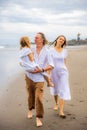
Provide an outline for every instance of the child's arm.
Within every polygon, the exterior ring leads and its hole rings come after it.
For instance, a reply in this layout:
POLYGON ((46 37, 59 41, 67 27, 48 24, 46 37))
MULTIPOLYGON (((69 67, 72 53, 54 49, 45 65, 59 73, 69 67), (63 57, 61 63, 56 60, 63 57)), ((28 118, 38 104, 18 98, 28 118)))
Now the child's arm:
POLYGON ((34 57, 33 53, 30 53, 28 56, 30 61, 33 62, 34 61, 34 57))

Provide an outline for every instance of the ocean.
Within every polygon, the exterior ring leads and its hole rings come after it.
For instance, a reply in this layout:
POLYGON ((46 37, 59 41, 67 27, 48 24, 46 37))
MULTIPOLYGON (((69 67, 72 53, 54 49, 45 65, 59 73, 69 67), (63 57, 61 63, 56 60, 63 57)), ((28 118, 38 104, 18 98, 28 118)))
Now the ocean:
POLYGON ((18 52, 19 54, 19 48, 16 47, 16 48, 9 47, 5 48, 6 47, 2 46, 0 48, 0 87, 2 87, 6 84, 11 81, 11 78, 12 80, 15 76, 16 75, 22 71, 22 70, 19 64, 19 57, 18 52))

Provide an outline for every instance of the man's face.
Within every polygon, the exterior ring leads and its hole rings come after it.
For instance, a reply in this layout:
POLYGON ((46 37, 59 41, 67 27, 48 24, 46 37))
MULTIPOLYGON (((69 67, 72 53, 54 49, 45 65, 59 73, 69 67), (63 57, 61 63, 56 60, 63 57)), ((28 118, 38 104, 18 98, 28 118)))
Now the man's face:
POLYGON ((42 44, 43 42, 43 40, 40 34, 36 34, 35 39, 35 43, 38 44, 42 44))

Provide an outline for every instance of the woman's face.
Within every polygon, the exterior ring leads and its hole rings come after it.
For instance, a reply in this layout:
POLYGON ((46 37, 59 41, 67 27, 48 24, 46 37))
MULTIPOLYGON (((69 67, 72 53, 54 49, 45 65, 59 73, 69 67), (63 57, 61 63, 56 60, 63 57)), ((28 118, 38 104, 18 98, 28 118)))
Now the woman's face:
POLYGON ((62 46, 65 41, 65 38, 62 36, 60 36, 57 40, 57 45, 58 45, 62 46))

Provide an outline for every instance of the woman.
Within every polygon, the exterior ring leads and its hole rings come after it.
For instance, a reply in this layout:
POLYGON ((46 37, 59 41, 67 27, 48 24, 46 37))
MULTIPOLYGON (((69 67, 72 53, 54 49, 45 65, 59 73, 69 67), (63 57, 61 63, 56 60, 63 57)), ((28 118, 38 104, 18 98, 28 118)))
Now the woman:
POLYGON ((54 42, 53 41, 54 47, 50 49, 50 53, 53 59, 54 65, 54 69, 52 71, 52 80, 54 84, 54 87, 49 89, 51 90, 50 91, 52 95, 54 95, 55 104, 54 109, 54 110, 58 110, 58 98, 60 99, 59 101, 60 107, 60 111, 59 113, 60 117, 64 118, 66 117, 64 113, 64 100, 69 100, 71 99, 69 87, 68 76, 68 71, 66 66, 66 62, 67 52, 65 48, 64 48, 66 45, 66 39, 63 35, 59 35, 61 36, 58 36, 54 42))

